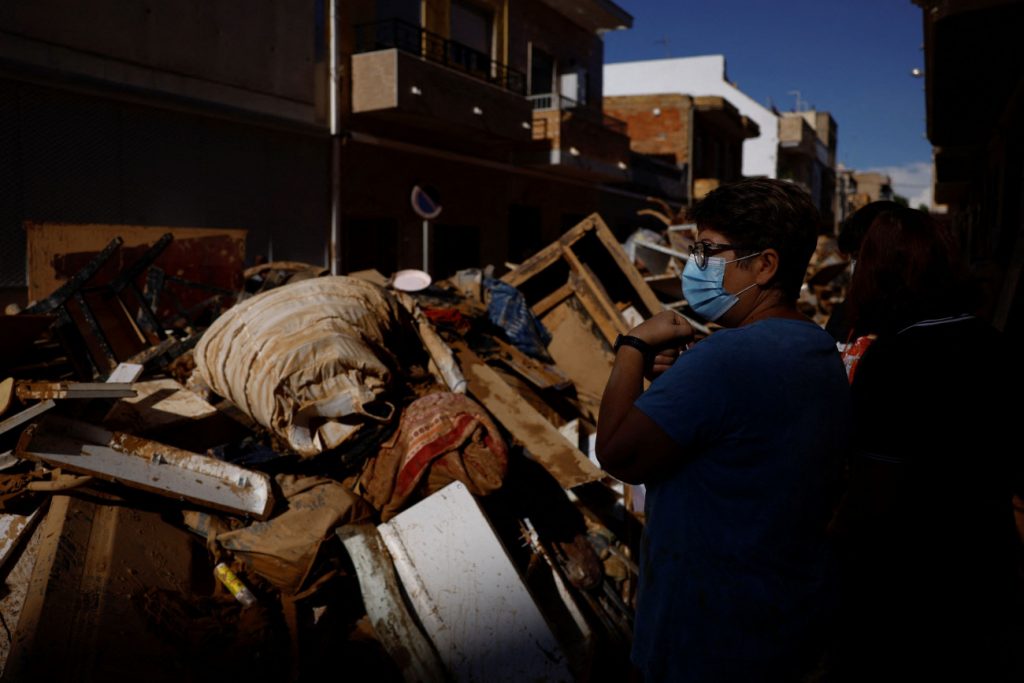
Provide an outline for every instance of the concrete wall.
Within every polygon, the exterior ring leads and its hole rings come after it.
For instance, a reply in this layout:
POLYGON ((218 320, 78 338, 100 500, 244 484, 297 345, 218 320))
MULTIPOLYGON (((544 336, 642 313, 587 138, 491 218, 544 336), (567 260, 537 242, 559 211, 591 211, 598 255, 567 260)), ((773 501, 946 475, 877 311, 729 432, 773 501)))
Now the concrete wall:
POLYGON ((607 96, 642 95, 658 93, 675 93, 695 96, 716 95, 724 97, 742 113, 756 122, 760 129, 760 135, 743 143, 743 175, 776 177, 778 134, 777 116, 726 80, 724 55, 706 56, 619 63, 605 65, 604 89, 607 96))
POLYGON ((855 173, 854 176, 858 192, 863 193, 870 197, 870 201, 877 201, 881 199, 889 199, 892 192, 891 181, 890 176, 875 172, 855 173))
POLYGON ((247 228, 249 257, 257 253, 281 259, 323 262, 329 203, 328 191, 329 145, 326 136, 291 132, 127 102, 45 86, 0 78, 0 285, 23 288, 25 280, 25 242, 23 221, 235 228, 247 228))
POLYGON ((523 142, 529 141, 532 112, 528 101, 521 96, 454 70, 396 49, 392 49, 352 55, 352 70, 352 109, 354 113, 381 111, 399 112, 425 124, 441 125, 461 134, 471 131, 523 142))
POLYGON ((359 135, 345 144, 342 157, 342 232, 341 254, 344 271, 374 266, 384 271, 422 266, 422 221, 409 207, 409 192, 414 184, 429 185, 439 192, 442 214, 432 225, 431 272, 437 278, 449 276, 451 269, 494 264, 499 267, 508 259, 519 259, 540 249, 592 212, 599 212, 623 241, 638 225, 658 228, 644 217, 637 217, 636 210, 650 206, 641 194, 625 194, 587 182, 443 152, 359 135))
POLYGON ((14 0, 0 3, 0 57, 72 77, 115 84, 135 90, 148 90, 238 107, 313 123, 315 53, 322 24, 316 15, 317 1, 285 2, 274 0, 205 0, 201 2, 158 0, 136 3, 117 0, 14 0))

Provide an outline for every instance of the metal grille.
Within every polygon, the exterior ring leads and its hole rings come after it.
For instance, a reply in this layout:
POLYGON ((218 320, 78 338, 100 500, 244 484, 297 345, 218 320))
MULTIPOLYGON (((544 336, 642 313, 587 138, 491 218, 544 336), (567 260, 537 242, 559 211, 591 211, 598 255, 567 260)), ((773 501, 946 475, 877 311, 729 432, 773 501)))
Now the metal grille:
POLYGON ((58 91, 25 85, 20 88, 20 117, 25 219, 35 221, 47 220, 73 223, 96 222, 98 217, 119 215, 119 160, 118 111, 115 104, 100 99, 68 96, 58 91))

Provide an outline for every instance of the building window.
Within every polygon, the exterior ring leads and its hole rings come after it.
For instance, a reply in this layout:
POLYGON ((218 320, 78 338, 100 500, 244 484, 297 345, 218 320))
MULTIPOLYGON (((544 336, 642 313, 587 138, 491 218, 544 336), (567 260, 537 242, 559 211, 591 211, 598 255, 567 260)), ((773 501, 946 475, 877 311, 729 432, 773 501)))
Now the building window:
POLYGON ((554 76, 555 60, 551 55, 535 46, 531 46, 530 83, 530 95, 554 93, 554 76))
POLYGON ((421 21, 420 4, 417 0, 377 0, 376 5, 376 15, 379 20, 397 19, 416 26, 420 25, 421 21))
POLYGON ((448 65, 460 67, 476 77, 486 79, 491 77, 493 21, 493 13, 475 5, 454 0, 451 6, 451 26, 450 35, 451 41, 448 45, 448 65))
POLYGON ((458 0, 454 0, 451 4, 451 25, 450 38, 486 56, 491 59, 492 53, 493 13, 479 6, 458 0))

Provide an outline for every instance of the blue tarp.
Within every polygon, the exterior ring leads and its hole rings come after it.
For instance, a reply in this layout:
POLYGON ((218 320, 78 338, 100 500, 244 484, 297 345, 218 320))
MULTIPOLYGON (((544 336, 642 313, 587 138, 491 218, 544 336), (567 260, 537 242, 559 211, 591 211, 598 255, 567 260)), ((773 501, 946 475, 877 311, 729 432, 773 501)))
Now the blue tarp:
POLYGON ((542 360, 551 361, 546 349, 551 340, 551 335, 537 318, 533 315, 522 294, 514 287, 504 282, 491 278, 486 278, 483 283, 485 288, 491 293, 488 308, 488 317, 493 324, 503 329, 510 341, 519 349, 529 355, 542 360))

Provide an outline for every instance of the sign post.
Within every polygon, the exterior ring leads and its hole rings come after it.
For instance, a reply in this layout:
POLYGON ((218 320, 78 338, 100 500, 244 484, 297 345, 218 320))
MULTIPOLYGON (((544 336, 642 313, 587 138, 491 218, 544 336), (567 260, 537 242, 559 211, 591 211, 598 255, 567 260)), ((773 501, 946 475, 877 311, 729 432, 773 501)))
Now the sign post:
POLYGON ((423 263, 422 267, 425 272, 429 272, 429 229, 430 221, 438 217, 442 210, 437 191, 432 188, 426 188, 416 185, 412 189, 410 200, 414 212, 423 219, 422 224, 422 257, 423 263))

